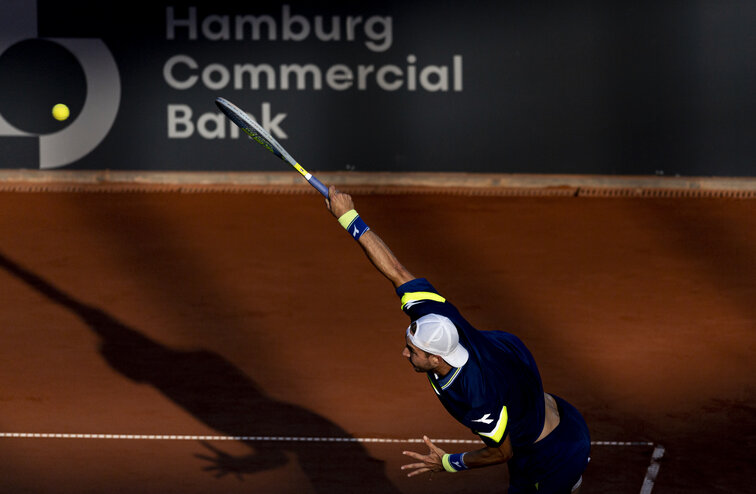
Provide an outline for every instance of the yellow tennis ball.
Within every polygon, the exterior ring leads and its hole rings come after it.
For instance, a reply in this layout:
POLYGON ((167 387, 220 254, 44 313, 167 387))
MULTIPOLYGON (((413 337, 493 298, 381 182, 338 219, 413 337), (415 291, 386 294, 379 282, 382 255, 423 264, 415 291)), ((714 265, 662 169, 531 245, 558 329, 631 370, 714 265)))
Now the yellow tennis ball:
POLYGON ((55 104, 52 110, 52 114, 55 119, 60 121, 64 121, 69 117, 70 113, 69 108, 64 104, 55 104))

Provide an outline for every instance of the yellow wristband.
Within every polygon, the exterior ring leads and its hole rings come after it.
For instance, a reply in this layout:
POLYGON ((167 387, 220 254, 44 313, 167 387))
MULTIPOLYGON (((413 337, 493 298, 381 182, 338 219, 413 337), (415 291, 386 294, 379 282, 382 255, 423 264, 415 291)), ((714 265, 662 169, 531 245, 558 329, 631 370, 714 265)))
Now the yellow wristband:
POLYGON ((344 214, 338 218, 338 222, 341 224, 344 229, 348 229, 353 220, 359 215, 354 208, 344 214))
POLYGON ((466 470, 469 468, 464 462, 463 457, 465 453, 459 454, 444 454, 442 458, 442 465, 445 470, 450 473, 455 473, 461 470, 466 470))
POLYGON ((449 462, 449 457, 452 455, 448 454, 444 454, 442 458, 442 464, 445 470, 450 473, 455 473, 458 471, 452 467, 449 462))

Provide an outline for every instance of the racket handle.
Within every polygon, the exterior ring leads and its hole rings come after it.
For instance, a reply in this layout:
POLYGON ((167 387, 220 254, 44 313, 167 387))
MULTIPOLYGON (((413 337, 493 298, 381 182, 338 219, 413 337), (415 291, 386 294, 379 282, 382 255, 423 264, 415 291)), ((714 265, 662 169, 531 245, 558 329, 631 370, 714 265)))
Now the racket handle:
POLYGON ((312 186, 316 189, 327 199, 329 195, 328 189, 325 185, 314 176, 311 175, 308 181, 312 186))

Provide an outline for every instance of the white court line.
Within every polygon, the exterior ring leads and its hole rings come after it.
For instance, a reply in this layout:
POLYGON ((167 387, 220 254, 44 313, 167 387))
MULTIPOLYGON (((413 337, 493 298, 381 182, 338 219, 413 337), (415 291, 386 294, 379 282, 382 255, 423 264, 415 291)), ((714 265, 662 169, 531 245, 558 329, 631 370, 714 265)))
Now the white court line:
MULTIPOLYGON (((204 441, 235 441, 258 442, 267 441, 280 442, 363 443, 422 443, 423 439, 411 438, 374 438, 287 436, 235 436, 213 435, 151 435, 117 434, 67 433, 20 433, 0 432, 0 438, 47 439, 82 439, 133 440, 204 441)), ((665 450, 663 446, 657 444, 652 454, 652 459, 643 482, 640 494, 651 494, 660 467, 659 460, 663 457, 665 450)), ((591 441, 592 446, 614 446, 621 447, 640 446, 649 447, 654 446, 654 442, 632 441, 591 441)), ((479 439, 431 439, 435 443, 470 444, 483 444, 479 439)))
MULTIPOLYGON (((120 434, 65 433, 18 433, 4 432, 0 434, 0 438, 49 439, 100 439, 123 440, 159 440, 192 441, 242 441, 309 442, 348 442, 371 443, 422 443, 423 439, 411 438, 362 438, 346 437, 274 436, 235 436, 213 435, 154 435, 120 434)), ((591 444, 595 446, 654 446, 653 442, 613 441, 592 441, 591 444)), ((441 443, 478 444, 482 441, 475 439, 432 439, 433 442, 441 443)))
POLYGON ((659 472, 660 466, 659 461, 663 456, 665 452, 665 448, 661 445, 656 445, 656 446, 652 454, 652 459, 647 471, 640 493, 641 494, 651 494, 657 476, 659 472))
MULTIPOLYGON (((102 434, 80 433, 0 433, 0 438, 51 439, 100 439, 123 440, 161 440, 184 441, 233 441, 260 442, 264 441, 285 442, 343 442, 376 443, 422 443, 423 439, 373 438, 294 436, 235 436, 213 435, 150 435, 128 434, 102 434)), ((434 442, 445 443, 480 443, 480 440, 460 439, 438 439, 434 442)))

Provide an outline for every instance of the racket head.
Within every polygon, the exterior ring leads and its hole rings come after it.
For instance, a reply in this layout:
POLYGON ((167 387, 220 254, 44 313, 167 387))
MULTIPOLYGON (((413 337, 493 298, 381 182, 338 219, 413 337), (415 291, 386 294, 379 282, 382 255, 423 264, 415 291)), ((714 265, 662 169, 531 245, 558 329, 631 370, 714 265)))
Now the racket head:
POLYGON ((215 101, 217 107, 236 125, 243 130, 246 134, 275 155, 290 165, 296 170, 317 190, 327 199, 329 195, 328 189, 325 185, 299 165, 287 151, 266 131, 245 112, 227 100, 221 97, 217 97, 215 101))
POLYGON ((217 97, 215 101, 216 106, 236 125, 257 142, 279 158, 289 163, 294 167, 297 163, 285 149, 276 140, 245 112, 235 105, 222 97, 217 97))

